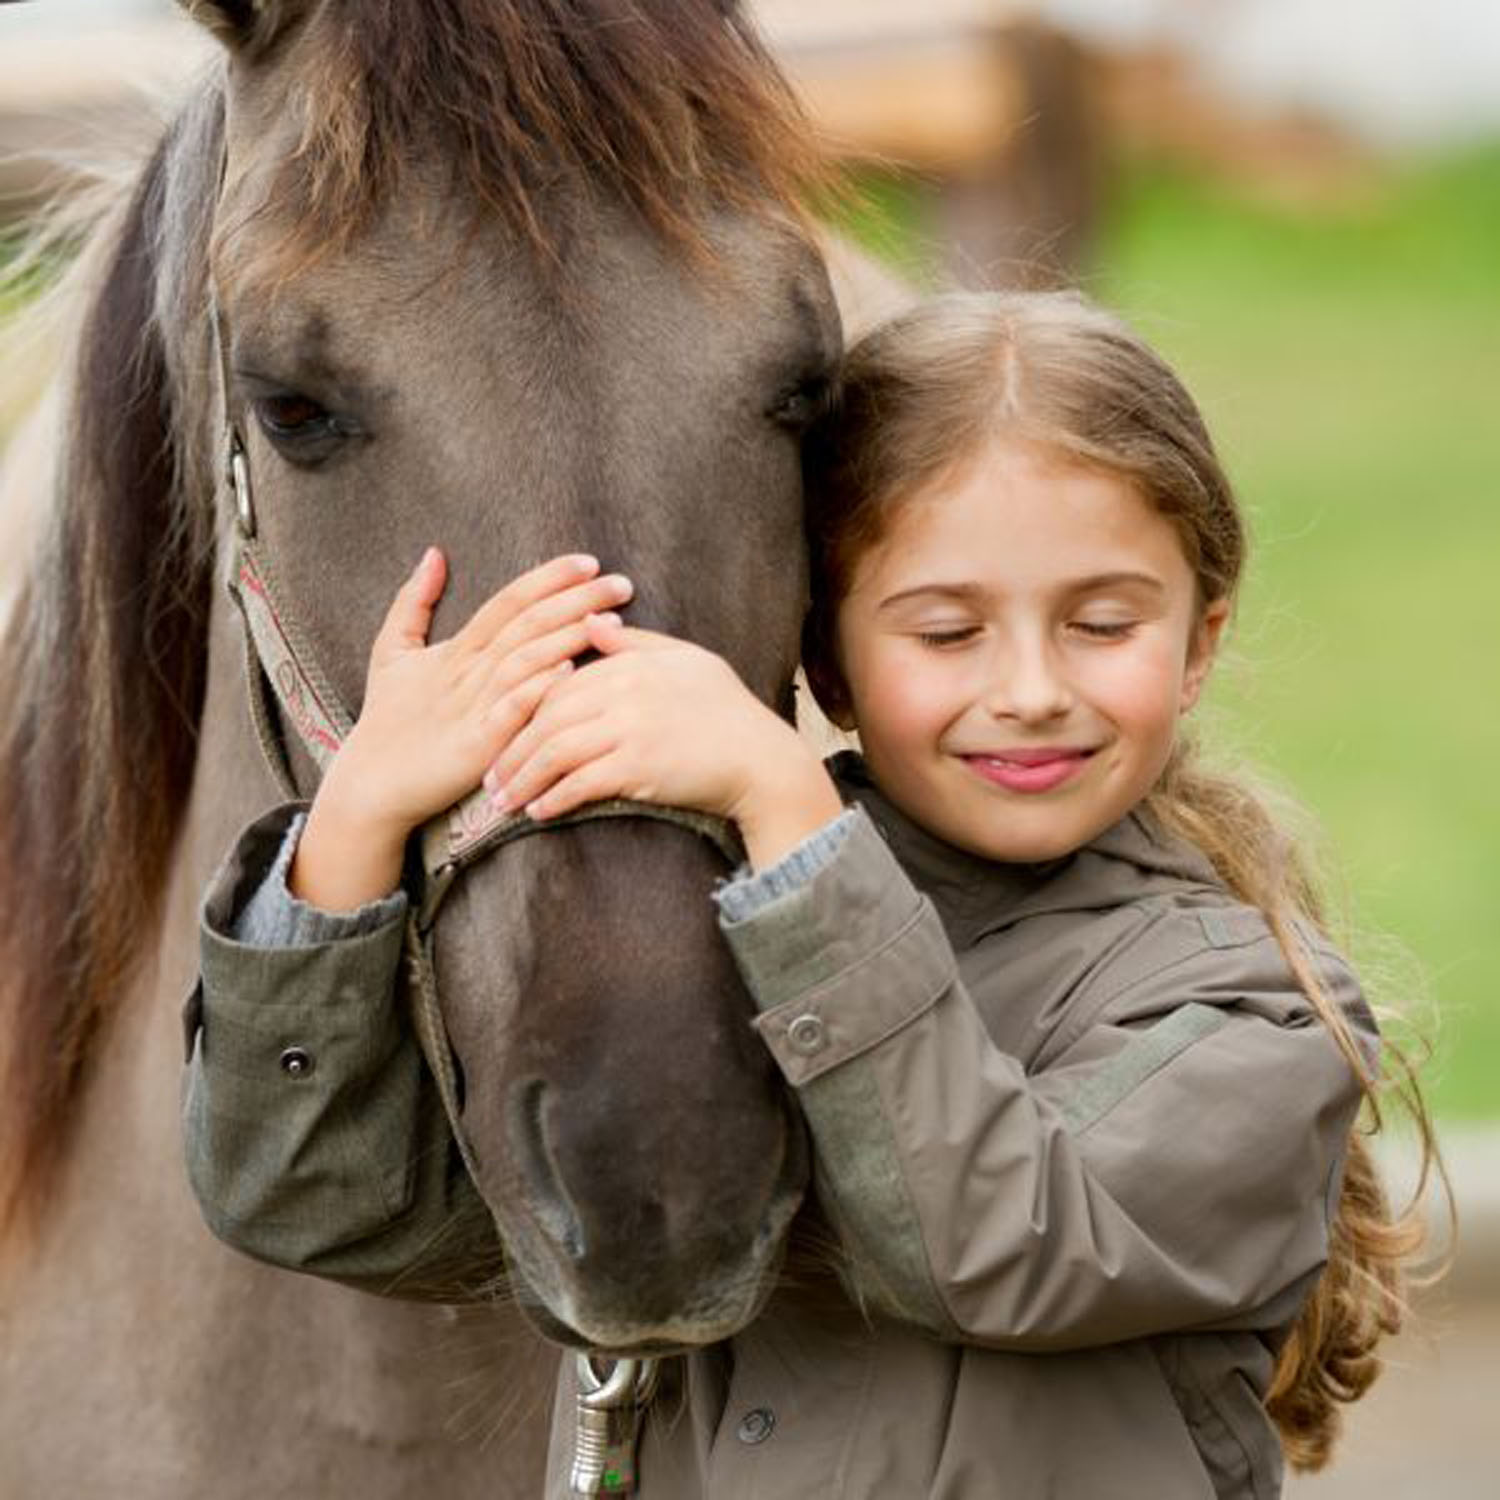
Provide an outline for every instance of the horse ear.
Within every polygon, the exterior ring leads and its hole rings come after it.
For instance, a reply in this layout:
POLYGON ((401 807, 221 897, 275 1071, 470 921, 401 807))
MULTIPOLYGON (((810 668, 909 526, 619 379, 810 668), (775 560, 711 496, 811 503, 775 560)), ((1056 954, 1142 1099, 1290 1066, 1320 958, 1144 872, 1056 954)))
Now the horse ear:
POLYGON ((267 47, 310 7, 312 0, 178 0, 179 5, 230 49, 236 51, 259 51, 267 47))

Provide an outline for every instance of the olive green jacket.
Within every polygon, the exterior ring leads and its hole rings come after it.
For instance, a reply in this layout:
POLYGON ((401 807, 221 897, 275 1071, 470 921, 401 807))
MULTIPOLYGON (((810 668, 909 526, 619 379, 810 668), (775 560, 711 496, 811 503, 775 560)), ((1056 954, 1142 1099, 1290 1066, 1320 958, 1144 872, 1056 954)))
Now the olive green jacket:
MULTIPOLYGON (((1042 867, 1000 866, 953 849, 905 820, 846 762, 846 790, 862 807, 824 867, 745 919, 721 923, 760 1011, 755 1023, 800 1101, 816 1147, 818 1197, 842 1244, 845 1293, 814 1275, 791 1277, 757 1321, 727 1343, 671 1363, 641 1443, 644 1500, 847 1500, 982 1497, 1273 1497, 1281 1492, 1281 1452, 1262 1405, 1277 1351, 1322 1265, 1358 1088, 1259 915, 1232 901, 1201 857, 1129 817, 1074 855, 1042 867)), ((190 1174, 209 1224, 228 1242, 265 1259, 400 1295, 453 1290, 463 1274, 440 1255, 454 1222, 488 1223, 447 1139, 440 1105, 393 1000, 400 922, 311 948, 251 949, 231 939, 235 914, 265 877, 288 821, 285 809, 247 833, 206 900, 200 998, 190 1009, 187 1147, 190 1174), (287 1049, 302 1049, 315 1066, 286 1072, 287 1049)), ((1322 983, 1374 1048, 1374 1028, 1348 966, 1319 939, 1311 939, 1322 983)), ((573 1394, 564 1362, 547 1495, 565 1496, 573 1394)))

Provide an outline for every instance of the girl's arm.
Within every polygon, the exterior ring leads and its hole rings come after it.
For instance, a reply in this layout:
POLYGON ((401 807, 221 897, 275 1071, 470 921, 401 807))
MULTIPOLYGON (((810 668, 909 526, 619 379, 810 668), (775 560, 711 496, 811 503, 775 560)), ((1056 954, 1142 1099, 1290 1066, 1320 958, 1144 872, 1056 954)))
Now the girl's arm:
MULTIPOLYGON (((1360 1096, 1354 1077, 1293 981, 1269 930, 1238 934, 1233 946, 1214 946, 1196 912, 1156 913, 1141 949, 1121 944, 1076 998, 1077 1030, 1063 1051, 1034 1076, 991 1040, 932 905, 915 890, 862 812, 835 855, 800 887, 734 921, 735 891, 727 893, 724 929, 761 1012, 757 1025, 801 1103, 818 1148, 820 1189, 850 1251, 849 1279, 862 1302, 946 1339, 1020 1350, 1073 1349, 1195 1327, 1273 1329, 1291 1320, 1325 1256, 1346 1139, 1360 1096)), ((1335 1000, 1368 1023, 1352 973, 1330 953, 1321 954, 1321 976, 1335 1000)))
POLYGON ((396 994, 407 899, 400 892, 354 914, 328 914, 294 901, 284 881, 305 813, 293 805, 268 813, 245 831, 211 887, 203 910, 201 976, 189 1008, 195 1011, 184 1106, 185 1152, 190 1181, 208 1226, 228 1244, 259 1259, 388 1295, 448 1302, 465 1300, 502 1271, 499 1239, 454 1147, 436 1089, 396 994))
POLYGON ((262 1259, 397 1295, 456 1300, 502 1270, 493 1227, 458 1158, 436 1090, 395 994, 407 900, 397 887, 403 844, 411 829, 477 785, 484 768, 586 644, 585 617, 628 596, 626 580, 600 577, 593 558, 560 558, 518 579, 491 599, 452 640, 428 647, 427 630, 446 577, 442 555, 430 550, 394 601, 374 645, 361 719, 326 775, 303 829, 299 807, 277 809, 243 834, 211 888, 203 912, 201 979, 188 1006, 189 1058, 185 1122, 189 1177, 209 1225, 227 1242, 262 1259))

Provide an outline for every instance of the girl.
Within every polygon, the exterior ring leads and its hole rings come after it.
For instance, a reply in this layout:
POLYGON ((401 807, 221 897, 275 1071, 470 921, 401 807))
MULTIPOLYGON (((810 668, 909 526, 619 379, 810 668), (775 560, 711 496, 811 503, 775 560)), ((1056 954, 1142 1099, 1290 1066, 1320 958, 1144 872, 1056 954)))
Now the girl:
MULTIPOLYGON (((628 584, 596 577, 591 560, 560 560, 512 585, 475 620, 497 662, 490 696, 469 702, 424 640, 443 571, 430 555, 398 597, 374 650, 364 717, 324 781, 307 822, 282 815, 279 857, 244 907, 234 861, 206 903, 203 1029, 230 1007, 243 1025, 277 971, 243 944, 338 946, 399 919, 402 839, 480 775, 497 801, 543 819, 610 795, 695 807, 737 823, 750 865, 717 894, 721 925, 760 1012, 756 1025, 801 1103, 816 1149, 818 1199, 838 1233, 847 1299, 823 1299, 816 1316, 788 1289, 728 1345, 678 1362, 683 1402, 657 1401, 647 1419, 638 1474, 646 1497, 1275 1496, 1284 1459, 1314 1467, 1327 1456, 1338 1412, 1375 1378, 1374 1344, 1399 1321, 1398 1267, 1417 1237, 1389 1216, 1353 1118, 1378 1085, 1376 1031, 1351 970, 1328 944, 1301 857, 1247 789, 1197 770, 1180 722, 1198 699, 1231 611, 1245 550, 1240 517, 1197 410, 1169 369, 1116 320, 1072 295, 945 297, 886 325, 850 354, 841 403, 809 443, 808 493, 815 590, 804 659, 819 704, 864 747, 826 766, 709 652, 620 622, 628 584), (446 729, 417 748, 400 737, 419 703, 446 729), (585 643, 599 659, 569 671, 585 643)), ((351 1169, 345 1121, 318 1120, 297 1167, 269 1172, 276 1213, 224 1209, 247 1173, 265 1178, 286 1120, 229 1103, 212 1047, 194 1052, 188 1108, 189 1166, 209 1221, 242 1249, 322 1274, 395 1279, 452 1207, 449 1183, 400 1222, 339 1232, 339 1182, 351 1169), (319 1224, 316 1253, 287 1224, 319 1224)), ((429 1119, 388 1122, 397 1167, 439 1172, 429 1119)), ((392 1005, 390 973, 370 974, 371 1025, 392 1005)), ((296 983, 316 986, 319 967, 300 954, 296 983)))

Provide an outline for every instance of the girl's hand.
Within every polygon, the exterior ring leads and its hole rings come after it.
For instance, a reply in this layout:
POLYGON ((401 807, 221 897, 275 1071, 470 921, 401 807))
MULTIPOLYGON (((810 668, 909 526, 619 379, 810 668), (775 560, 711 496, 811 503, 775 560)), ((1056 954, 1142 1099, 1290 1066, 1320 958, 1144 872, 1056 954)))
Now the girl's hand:
POLYGON ((547 690, 571 669, 572 658, 590 646, 584 622, 592 613, 626 602, 632 590, 628 580, 616 575, 598 577, 598 560, 583 555, 558 558, 526 573, 492 596, 452 638, 429 647, 426 638, 447 578, 443 553, 432 547, 396 595, 371 650, 364 703, 358 722, 331 765, 317 793, 288 878, 292 893, 327 910, 349 910, 393 891, 399 881, 405 842, 411 830, 477 786, 486 768, 527 721, 547 690))
POLYGON ((841 799, 819 759, 791 727, 751 694, 721 657, 670 636, 625 627, 607 616, 587 621, 588 642, 602 655, 564 682, 552 682, 529 724, 516 734, 484 779, 499 804, 543 820, 586 803, 616 797, 697 809, 736 822, 754 866, 770 864, 843 810, 841 799))

